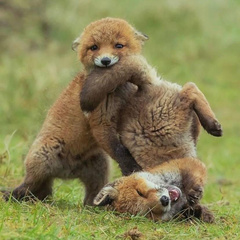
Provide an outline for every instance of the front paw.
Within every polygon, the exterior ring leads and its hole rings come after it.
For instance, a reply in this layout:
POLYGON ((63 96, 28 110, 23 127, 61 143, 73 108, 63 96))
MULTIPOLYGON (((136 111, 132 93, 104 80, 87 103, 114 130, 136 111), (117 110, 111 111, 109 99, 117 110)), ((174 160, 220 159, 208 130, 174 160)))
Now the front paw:
POLYGON ((121 167, 122 173, 125 177, 126 176, 130 175, 135 172, 138 172, 143 170, 141 166, 136 163, 133 163, 130 167, 129 165, 125 167, 121 167))
POLYGON ((83 89, 82 92, 80 94, 80 106, 83 112, 86 113, 92 112, 97 106, 99 104, 95 102, 93 96, 91 100, 89 96, 83 89))
POLYGON ((194 187, 188 191, 187 196, 188 201, 190 205, 192 205, 197 204, 202 197, 203 195, 203 187, 198 185, 194 187))

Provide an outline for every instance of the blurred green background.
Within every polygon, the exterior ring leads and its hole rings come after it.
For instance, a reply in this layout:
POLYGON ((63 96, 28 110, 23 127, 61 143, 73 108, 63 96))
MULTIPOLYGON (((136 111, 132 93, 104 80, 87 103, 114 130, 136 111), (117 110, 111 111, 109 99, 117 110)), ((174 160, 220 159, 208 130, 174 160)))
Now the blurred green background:
MULTIPOLYGON (((13 186, 20 182, 24 175, 23 161, 30 145, 40 128, 48 109, 62 90, 81 69, 81 65, 78 61, 75 53, 71 49, 71 43, 79 35, 86 25, 93 21, 107 16, 124 18, 142 32, 148 35, 149 39, 145 44, 143 53, 151 65, 155 66, 159 74, 167 80, 181 84, 191 81, 195 82, 206 96, 223 127, 224 133, 223 138, 215 138, 204 132, 201 135, 198 146, 199 157, 205 162, 209 170, 209 178, 204 198, 205 202, 212 203, 219 221, 223 215, 235 219, 239 224, 239 211, 238 207, 240 196, 240 106, 240 1, 229 0, 195 1, 181 0, 177 1, 171 0, 166 1, 150 0, 93 1, 87 0, 50 1, 44 0, 2 0, 0 4, 0 187, 13 186)), ((83 190, 80 185, 80 194, 74 197, 82 201, 83 190)), ((79 186, 77 181, 70 183, 73 188, 79 186)), ((119 176, 119 171, 115 168, 114 176, 119 176)))

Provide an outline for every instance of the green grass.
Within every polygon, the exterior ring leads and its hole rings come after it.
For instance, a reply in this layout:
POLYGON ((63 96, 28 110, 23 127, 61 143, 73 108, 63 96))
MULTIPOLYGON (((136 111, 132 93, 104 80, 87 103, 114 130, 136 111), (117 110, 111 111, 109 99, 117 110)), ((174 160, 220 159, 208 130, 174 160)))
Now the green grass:
MULTIPOLYGON (((239 66, 240 46, 240 2, 232 0, 194 1, 183 0, 177 1, 138 0, 106 1, 75 0, 43 1, 23 1, 13 0, 1 5, 0 14, 0 126, 0 188, 13 187, 20 183, 24 175, 24 158, 44 119, 48 109, 61 91, 81 68, 74 52, 71 51, 71 43, 80 33, 87 24, 94 20, 108 16, 124 18, 150 37, 144 48, 144 55, 165 79, 182 84, 188 81, 194 81, 205 94, 224 129, 224 137, 215 138, 203 132, 198 143, 198 154, 208 167, 208 182, 203 200, 215 213, 216 223, 212 225, 198 222, 182 222, 154 223, 142 217, 134 217, 127 215, 120 215, 95 208, 83 207, 82 202, 84 194, 83 186, 77 181, 55 181, 53 201, 46 203, 6 203, 0 199, 0 239, 122 239, 127 237, 125 233, 137 226, 144 239, 240 239, 240 210, 239 206, 240 200, 240 156, 240 98, 240 70, 239 66)), ((114 164, 114 178, 121 174, 114 164)))

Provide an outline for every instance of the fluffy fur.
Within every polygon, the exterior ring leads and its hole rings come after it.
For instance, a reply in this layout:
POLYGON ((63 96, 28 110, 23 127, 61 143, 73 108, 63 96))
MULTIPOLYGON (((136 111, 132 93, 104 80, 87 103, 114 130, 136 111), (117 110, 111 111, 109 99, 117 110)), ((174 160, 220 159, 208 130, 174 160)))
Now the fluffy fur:
MULTIPOLYGON (((79 95, 82 90, 83 85, 91 71, 98 69, 103 66, 110 66, 112 59, 116 64, 124 55, 128 56, 140 53, 143 43, 147 38, 146 36, 137 31, 125 21, 121 19, 106 18, 101 20, 91 23, 73 43, 73 49, 77 51, 80 60, 83 64, 84 68, 67 87, 49 110, 47 116, 39 133, 32 145, 26 157, 25 162, 26 174, 23 183, 16 188, 11 192, 6 192, 4 197, 7 201, 10 196, 18 200, 27 200, 35 197, 42 200, 52 194, 52 186, 54 178, 62 178, 67 179, 74 178, 78 178, 84 183, 86 191, 84 204, 92 205, 93 199, 100 190, 108 181, 109 169, 109 164, 108 157, 93 136, 88 121, 85 117, 82 110, 79 106, 79 95)), ((120 145, 122 155, 130 160, 123 173, 128 174, 135 170, 140 170, 141 168, 132 157, 126 147, 120 145)))
POLYGON ((182 88, 180 85, 163 80, 157 76, 156 72, 148 65, 143 60, 139 66, 139 56, 131 56, 131 60, 135 58, 129 66, 127 61, 122 61, 108 69, 95 69, 90 75, 82 89, 88 92, 88 105, 95 101, 95 91, 104 92, 105 86, 101 87, 100 83, 96 89, 94 81, 115 83, 120 81, 116 78, 120 76, 124 79, 124 72, 129 73, 133 68, 134 70, 141 67, 145 71, 140 71, 136 78, 134 74, 131 75, 131 82, 141 76, 151 80, 143 82, 137 89, 135 85, 129 83, 123 84, 116 88, 114 92, 107 94, 102 102, 92 112, 88 113, 88 118, 94 137, 108 153, 112 151, 112 156, 121 156, 121 149, 118 148, 120 142, 126 147, 137 162, 144 169, 150 168, 162 163, 170 159, 189 157, 197 158, 196 146, 201 124, 208 133, 214 136, 222 136, 222 131, 221 126, 217 120, 208 102, 203 94, 194 83, 186 83, 182 88))
POLYGON ((126 177, 123 177, 118 179, 112 183, 107 184, 99 193, 94 200, 94 204, 98 206, 108 206, 108 208, 122 213, 127 212, 133 215, 142 215, 155 220, 162 220, 166 221, 174 218, 180 215, 189 218, 194 216, 206 222, 214 222, 214 215, 204 206, 199 203, 199 201, 202 197, 203 189, 206 179, 206 169, 203 163, 196 159, 190 158, 185 158, 183 159, 177 159, 166 162, 146 172, 139 172, 126 177))
POLYGON ((194 147, 198 134, 198 117, 207 131, 214 135, 221 135, 221 128, 202 93, 192 84, 183 87, 172 85, 166 82, 167 89, 163 88, 161 80, 158 87, 148 84, 159 80, 154 71, 148 66, 143 58, 138 55, 143 42, 146 38, 123 20, 107 18, 93 23, 86 28, 81 36, 73 43, 73 48, 77 50, 81 60, 85 67, 68 86, 59 97, 50 109, 42 127, 36 139, 30 149, 25 160, 26 173, 23 183, 11 192, 5 194, 5 199, 9 199, 10 194, 14 198, 20 200, 35 197, 41 200, 52 194, 52 183, 55 178, 78 178, 84 183, 86 191, 84 204, 92 205, 94 198, 97 194, 108 181, 109 166, 106 152, 117 159, 124 174, 129 174, 133 171, 142 169, 139 164, 145 168, 154 166, 173 156, 171 152, 175 152, 175 156, 183 157, 196 155, 194 147), (93 110, 88 120, 79 106, 79 95, 81 91, 81 97, 94 96, 88 99, 93 110), (110 54, 111 50, 113 57, 118 56, 118 61, 109 68, 102 68, 96 64, 95 58, 104 60, 102 64, 111 64, 106 61, 104 52, 108 52, 108 57, 112 60, 110 54), (101 93, 101 88, 96 88, 98 93, 91 95, 92 89, 87 86, 107 86, 101 93), (120 43, 120 39, 125 39, 125 46, 120 51, 115 45, 120 43), (174 107, 168 108, 167 101, 172 101, 174 107), (101 47, 101 43, 105 44, 108 39, 108 48, 101 47), (110 32, 112 32, 105 40, 104 36, 110 32), (98 51, 92 46, 98 46, 98 51), (150 110, 154 109, 154 115, 150 110), (116 40, 113 45, 112 39, 116 40), (116 81, 116 85, 111 81, 116 81), (168 135, 172 141, 168 140, 168 135))
MULTIPOLYGON (((100 105, 89 115, 90 125, 92 120, 95 124, 98 119, 98 125, 92 125, 92 130, 97 132, 94 135, 98 141, 107 142, 106 138, 117 133, 118 138, 130 151, 132 155, 147 172, 137 173, 125 178, 122 178, 113 183, 104 187, 95 200, 95 205, 110 205, 112 209, 122 212, 128 212, 132 214, 141 214, 149 216, 155 219, 169 220, 179 212, 183 212, 187 217, 194 216, 199 218, 207 222, 214 222, 214 215, 205 207, 198 203, 202 195, 206 174, 204 165, 197 160, 196 146, 201 124, 207 132, 215 136, 222 136, 222 131, 221 126, 216 119, 205 97, 195 84, 191 83, 187 83, 182 87, 176 84, 165 81, 157 77, 156 73, 151 71, 152 82, 156 84, 143 84, 136 90, 130 83, 120 86, 104 100, 106 105, 100 105), (165 191, 171 187, 178 187, 182 193, 181 198, 175 203, 174 201, 166 206, 162 205, 160 200, 163 196, 169 198, 169 194, 165 191), (154 191, 151 182, 164 187, 154 191), (151 193, 145 197, 138 193, 143 191, 151 193), (118 111, 111 111, 111 109, 118 109, 118 111), (140 184, 141 190, 137 189, 140 184), (156 171, 157 174, 151 174, 156 171), (130 94, 126 97, 126 93, 130 94), (108 110, 108 114, 104 113, 108 110)), ((117 65, 108 70, 103 70, 100 79, 107 79, 110 73, 104 74, 105 71, 113 71, 117 67, 127 70, 128 66, 120 61, 117 65)), ((111 81, 115 81, 113 72, 111 76, 111 81)), ((115 148, 114 144, 109 144, 110 147, 115 148)))

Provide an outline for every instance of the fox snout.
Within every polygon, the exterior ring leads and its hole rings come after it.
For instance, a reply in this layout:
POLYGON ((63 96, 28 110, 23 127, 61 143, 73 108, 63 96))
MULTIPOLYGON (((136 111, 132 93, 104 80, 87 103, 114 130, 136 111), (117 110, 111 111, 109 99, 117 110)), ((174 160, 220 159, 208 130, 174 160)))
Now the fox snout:
POLYGON ((111 63, 111 59, 107 57, 103 57, 105 58, 102 58, 101 63, 106 66, 107 66, 111 63))
POLYGON ((168 196, 164 195, 160 198, 160 200, 161 204, 165 207, 168 206, 169 202, 170 202, 170 198, 168 196))
POLYGON ((179 198, 181 197, 182 193, 180 189, 178 187, 170 185, 165 188, 164 189, 164 190, 160 196, 160 200, 159 200, 160 202, 163 207, 168 207, 166 206, 171 205, 178 201, 179 198))
POLYGON ((99 56, 94 59, 94 64, 99 67, 109 67, 113 65, 119 61, 119 57, 117 56, 109 56, 103 55, 105 56, 99 56))

